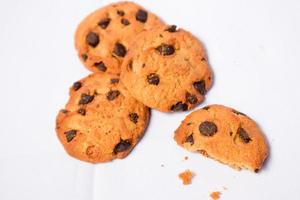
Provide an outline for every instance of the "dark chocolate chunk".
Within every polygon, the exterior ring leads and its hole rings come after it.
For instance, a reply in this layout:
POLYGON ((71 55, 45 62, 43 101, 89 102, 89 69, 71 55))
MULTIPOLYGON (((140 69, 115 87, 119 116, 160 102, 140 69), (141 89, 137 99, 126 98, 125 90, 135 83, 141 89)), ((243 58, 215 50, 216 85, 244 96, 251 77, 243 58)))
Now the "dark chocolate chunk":
POLYGON ((101 61, 99 62, 94 64, 96 68, 103 72, 104 72, 108 69, 107 68, 103 62, 101 61))
POLYGON ((192 146, 194 143, 194 139, 192 134, 190 135, 187 137, 186 136, 185 143, 190 143, 192 146))
POLYGON ((207 136, 213 136, 218 130, 216 124, 212 122, 208 121, 206 121, 202 122, 199 126, 199 130, 202 135, 207 136))
POLYGON ((117 153, 126 151, 126 150, 130 149, 131 145, 131 142, 128 140, 122 140, 115 146, 114 151, 114 153, 117 154, 117 153))
POLYGON ((106 29, 109 24, 111 20, 110 18, 106 18, 102 19, 99 23, 98 21, 98 25, 103 29, 106 29))
POLYGON ((120 92, 117 90, 112 90, 108 92, 107 95, 107 99, 110 101, 114 100, 116 98, 120 95, 120 92))
POLYGON ((90 44, 90 46, 95 48, 99 43, 100 41, 98 34, 93 32, 89 32, 86 38, 86 41, 89 46, 90 44))
POLYGON ((156 51, 160 52, 158 53, 164 56, 166 56, 174 54, 175 50, 173 46, 172 45, 164 44, 164 43, 160 45, 161 46, 156 47, 156 51))
POLYGON ((122 18, 121 21, 122 24, 126 26, 130 25, 130 24, 129 20, 128 20, 124 18, 122 18))
POLYGON ((205 95, 206 93, 205 85, 205 81, 203 80, 195 82, 193 84, 194 88, 202 95, 205 95))
POLYGON ((172 26, 168 26, 165 30, 165 31, 172 32, 176 32, 176 30, 177 26, 175 25, 170 25, 172 26))
POLYGON ((148 17, 148 13, 145 11, 140 9, 136 14, 136 20, 141 21, 139 22, 145 23, 146 22, 148 17))
POLYGON ((77 130, 71 130, 63 133, 66 135, 67 142, 71 142, 75 137, 77 133, 77 130))
POLYGON ((113 53, 120 57, 124 57, 126 55, 127 51, 124 45, 120 43, 116 43, 114 48, 113 53))
POLYGON ((147 78, 148 83, 154 85, 158 85, 160 81, 160 79, 158 75, 154 73, 152 73, 148 75, 147 78))
POLYGON ((94 97, 93 95, 88 95, 90 94, 83 93, 82 95, 81 93, 81 98, 79 102, 79 105, 84 105, 89 103, 93 101, 94 97))
POLYGON ((196 104, 198 100, 196 96, 197 95, 190 94, 188 91, 186 94, 186 101, 190 103, 191 104, 196 104))
POLYGON ((252 141, 252 140, 249 136, 248 134, 243 128, 239 127, 237 131, 237 133, 242 141, 245 143, 248 143, 252 141))
POLYGON ((82 86, 81 82, 78 81, 72 84, 74 85, 72 86, 73 90, 77 91, 78 90, 82 87, 82 86))
POLYGON ((83 116, 87 115, 86 114, 86 110, 84 108, 80 108, 77 112, 83 116))
POLYGON ((180 102, 177 102, 177 103, 171 106, 171 110, 174 111, 186 111, 188 109, 188 105, 184 103, 180 102))
POLYGON ((136 124, 138 121, 139 116, 138 115, 137 113, 130 113, 129 116, 130 120, 134 123, 136 124))

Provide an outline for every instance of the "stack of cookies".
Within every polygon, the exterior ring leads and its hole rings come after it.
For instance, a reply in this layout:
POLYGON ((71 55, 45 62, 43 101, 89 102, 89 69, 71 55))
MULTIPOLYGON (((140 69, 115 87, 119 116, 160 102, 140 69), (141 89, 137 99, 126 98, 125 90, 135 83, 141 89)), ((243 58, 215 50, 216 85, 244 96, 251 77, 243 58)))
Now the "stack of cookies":
MULTIPOLYGON (((89 15, 79 24, 75 36, 75 46, 83 65, 93 73, 74 83, 70 90, 70 97, 64 109, 59 112, 56 121, 56 130, 58 137, 68 154, 78 159, 93 163, 105 162, 126 157, 143 136, 150 117, 150 108, 163 112, 174 112, 190 110, 203 101, 205 95, 212 86, 213 77, 204 48, 200 41, 190 33, 173 25, 166 25, 155 15, 137 4, 130 2, 118 2, 99 9, 89 15)), ((211 105, 189 114, 175 132, 175 139, 178 144, 188 150, 199 152, 236 168, 247 168, 254 171, 259 170, 268 154, 268 147, 263 135, 253 120, 238 111, 219 105, 211 105)))

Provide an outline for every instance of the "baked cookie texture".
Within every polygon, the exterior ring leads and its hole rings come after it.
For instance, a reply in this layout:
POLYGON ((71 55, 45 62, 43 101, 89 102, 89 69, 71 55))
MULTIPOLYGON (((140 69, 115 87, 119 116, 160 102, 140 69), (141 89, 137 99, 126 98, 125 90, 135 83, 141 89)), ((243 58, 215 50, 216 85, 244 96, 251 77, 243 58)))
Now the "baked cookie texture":
POLYGON ((190 151, 194 152, 198 152, 208 157, 212 158, 237 169, 245 168, 257 172, 261 169, 264 161, 267 157, 269 152, 267 142, 262 132, 254 121, 244 114, 231 108, 220 105, 209 105, 190 114, 185 118, 179 127, 175 132, 174 138, 177 144, 190 151))
POLYGON ((119 76, 107 73, 103 74, 95 73, 83 79, 74 83, 70 90, 70 98, 64 109, 58 113, 56 121, 56 130, 58 138, 63 145, 68 154, 80 160, 95 163, 110 161, 117 158, 122 158, 126 157, 142 137, 148 124, 150 112, 149 108, 134 99, 123 85, 119 81, 119 76))
POLYGON ((138 35, 135 41, 131 44, 131 48, 124 60, 121 69, 121 79, 124 84, 132 95, 137 99, 149 107, 154 108, 160 111, 165 112, 183 111, 191 109, 203 101, 205 95, 212 85, 213 77, 212 72, 209 66, 204 48, 200 41, 190 33, 182 29, 178 29, 173 25, 171 26, 160 26, 138 35))
POLYGON ((123 59, 129 49, 129 44, 131 40, 135 38, 138 33, 163 24, 163 22, 156 16, 142 7, 132 2, 118 2, 106 6, 95 11, 89 15, 81 22, 76 31, 75 36, 75 45, 79 56, 84 65, 92 72, 105 72, 120 73, 120 67, 123 59))

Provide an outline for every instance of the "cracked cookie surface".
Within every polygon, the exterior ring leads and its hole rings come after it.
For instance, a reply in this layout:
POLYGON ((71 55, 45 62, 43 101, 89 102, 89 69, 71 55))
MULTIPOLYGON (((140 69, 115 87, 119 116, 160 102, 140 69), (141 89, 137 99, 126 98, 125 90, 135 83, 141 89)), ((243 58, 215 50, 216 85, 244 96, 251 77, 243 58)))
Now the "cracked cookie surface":
POLYGON ((177 144, 190 151, 200 153, 207 157, 210 157, 223 163, 238 169, 246 168, 252 171, 258 172, 261 168, 265 159, 267 158, 269 152, 266 140, 262 132, 254 121, 244 114, 231 108, 220 105, 209 105, 190 114, 185 118, 179 127, 175 132, 174 138, 177 144))
POLYGON ((94 163, 110 161, 117 158, 123 158, 128 155, 141 138, 148 124, 150 112, 149 108, 134 99, 123 85, 119 81, 119 76, 107 73, 103 74, 96 73, 74 83, 70 90, 70 98, 64 109, 58 113, 56 121, 56 129, 57 135, 60 141, 69 155, 78 159, 89 162, 94 163))
POLYGON ((129 45, 132 39, 134 39, 138 33, 163 24, 160 19, 153 14, 142 7, 132 2, 121 2, 108 5, 95 11, 83 20, 78 27, 75 36, 75 45, 79 56, 84 65, 91 71, 96 72, 105 72, 120 73, 120 66, 124 57, 129 49, 129 45))
POLYGON ((204 96, 211 86, 213 81, 212 72, 208 64, 204 48, 200 41, 190 33, 182 29, 176 29, 176 26, 165 26, 157 27, 146 32, 141 33, 132 44, 131 48, 124 60, 121 69, 121 79, 124 84, 132 95, 137 99, 146 105, 163 112, 168 112, 183 111, 191 109, 203 101, 204 96))

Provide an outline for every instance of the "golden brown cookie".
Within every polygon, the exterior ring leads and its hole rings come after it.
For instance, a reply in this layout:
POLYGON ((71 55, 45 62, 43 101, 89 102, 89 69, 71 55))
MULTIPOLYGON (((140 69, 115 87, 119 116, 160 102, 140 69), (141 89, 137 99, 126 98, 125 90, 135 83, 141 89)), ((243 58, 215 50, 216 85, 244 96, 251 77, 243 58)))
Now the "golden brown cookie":
POLYGON ((262 166, 264 161, 267 157, 269 152, 266 140, 262 132, 254 121, 244 114, 233 109, 220 105, 211 105, 195 111, 187 116, 176 131, 174 138, 177 144, 190 151, 194 152, 198 152, 206 156, 214 159, 238 169, 245 168, 257 172, 262 166))
POLYGON ((95 11, 83 20, 78 27, 75 36, 75 46, 78 52, 80 58, 86 67, 93 72, 98 72, 100 71, 105 72, 120 73, 120 66, 124 57, 129 49, 129 44, 132 39, 135 38, 138 33, 156 26, 163 24, 156 16, 142 7, 132 2, 121 2, 108 5, 95 11))
POLYGON ((212 84, 212 72, 208 64, 204 48, 198 39, 188 32, 182 29, 178 29, 174 26, 168 26, 158 27, 150 31, 141 33, 132 44, 131 48, 124 60, 122 66, 121 79, 124 84, 132 95, 137 99, 146 105, 163 112, 184 111, 192 108, 203 101, 204 96, 212 84))
POLYGON ((141 138, 148 124, 149 118, 149 108, 134 99, 119 81, 119 76, 107 73, 103 74, 95 73, 77 82, 75 82, 70 90, 70 98, 64 109, 59 112, 56 122, 56 131, 58 137, 68 154, 78 159, 94 163, 110 161, 116 158, 123 158, 128 155, 141 138))

